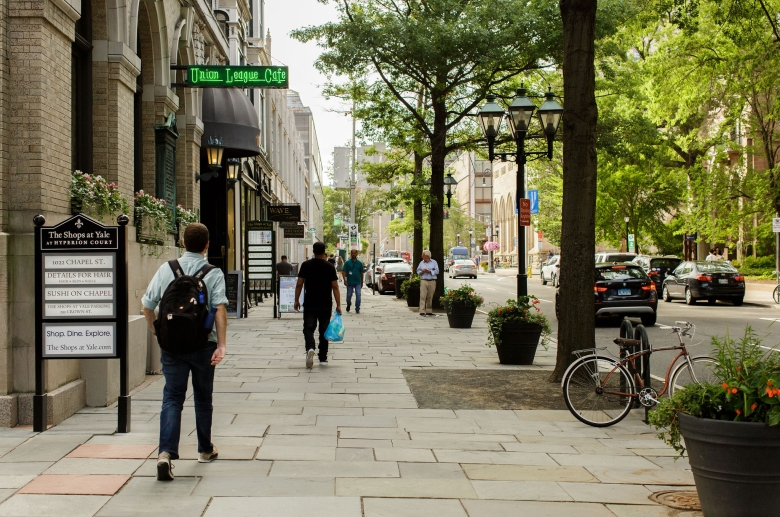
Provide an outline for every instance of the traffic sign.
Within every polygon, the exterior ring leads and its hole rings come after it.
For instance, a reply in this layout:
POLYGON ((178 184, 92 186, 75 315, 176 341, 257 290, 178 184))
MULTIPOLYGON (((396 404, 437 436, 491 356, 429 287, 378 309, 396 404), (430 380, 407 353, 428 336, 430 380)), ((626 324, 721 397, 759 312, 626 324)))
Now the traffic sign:
POLYGON ((778 233, 780 233, 780 218, 773 218, 772 220, 773 232, 778 233))
POLYGON ((627 251, 631 251, 631 250, 635 249, 635 235, 633 234, 628 234, 628 242, 627 251))
POLYGON ((520 200, 520 226, 530 226, 531 207, 531 203, 530 199, 524 198, 520 200))
POLYGON ((316 228, 312 228, 314 227, 308 229, 310 230, 307 230, 311 233, 316 233, 316 228))
POLYGON ((360 251, 361 245, 360 247, 360 242, 358 228, 358 224, 350 224, 348 228, 349 230, 349 250, 356 250, 360 251))

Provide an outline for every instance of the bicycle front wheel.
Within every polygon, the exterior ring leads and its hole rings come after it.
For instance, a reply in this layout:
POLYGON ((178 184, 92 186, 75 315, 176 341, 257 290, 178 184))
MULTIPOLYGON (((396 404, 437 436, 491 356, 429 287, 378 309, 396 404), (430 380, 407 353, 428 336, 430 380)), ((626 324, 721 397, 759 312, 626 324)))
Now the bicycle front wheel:
POLYGON ((773 295, 774 302, 777 304, 780 304, 780 285, 779 285, 774 288, 773 295))
POLYGON ((586 424, 596 427, 604 427, 616 424, 628 414, 633 404, 634 398, 629 395, 635 394, 635 384, 628 371, 615 360, 607 357, 595 356, 587 356, 576 361, 567 373, 563 383, 563 395, 568 408, 577 419, 586 424))
POLYGON ((715 373, 715 369, 718 363, 716 359, 710 357, 701 356, 690 358, 690 362, 693 367, 693 372, 685 359, 675 370, 670 377, 669 394, 670 397, 674 395, 675 391, 679 390, 688 384, 696 382, 700 384, 717 384, 718 382, 715 373))

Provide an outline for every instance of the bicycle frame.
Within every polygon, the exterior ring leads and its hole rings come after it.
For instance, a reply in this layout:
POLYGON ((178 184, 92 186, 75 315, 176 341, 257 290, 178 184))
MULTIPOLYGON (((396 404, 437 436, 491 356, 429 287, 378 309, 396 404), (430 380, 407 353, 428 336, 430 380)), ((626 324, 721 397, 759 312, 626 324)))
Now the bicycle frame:
MULTIPOLYGON (((663 389, 658 395, 659 397, 664 395, 669 388, 669 381, 672 370, 678 359, 684 357, 693 373, 693 366, 690 361, 690 354, 688 353, 685 344, 676 346, 659 348, 655 350, 651 349, 630 354, 618 362, 606 376, 602 384, 606 384, 613 373, 621 367, 625 367, 630 364, 627 368, 628 372, 633 376, 640 389, 645 387, 641 376, 635 364, 635 360, 644 356, 657 352, 675 350, 680 350, 676 357, 672 360, 665 375, 663 389)), ((605 391, 605 394, 636 398, 640 397, 638 393, 609 392, 605 391)))

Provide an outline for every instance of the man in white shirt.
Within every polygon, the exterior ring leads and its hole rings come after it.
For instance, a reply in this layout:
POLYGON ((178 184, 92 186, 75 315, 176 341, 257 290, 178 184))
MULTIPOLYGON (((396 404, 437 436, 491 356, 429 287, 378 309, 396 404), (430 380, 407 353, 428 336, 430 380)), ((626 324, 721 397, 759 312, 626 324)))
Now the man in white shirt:
POLYGON ((715 255, 715 251, 714 249, 710 249, 709 254, 706 258, 705 260, 708 261, 714 261, 718 260, 717 256, 715 255))
POLYGON ((422 316, 432 316, 432 301, 436 286, 436 279, 439 272, 439 268, 437 262, 431 258, 431 254, 429 250, 422 251, 422 260, 415 271, 421 276, 419 313, 422 316))

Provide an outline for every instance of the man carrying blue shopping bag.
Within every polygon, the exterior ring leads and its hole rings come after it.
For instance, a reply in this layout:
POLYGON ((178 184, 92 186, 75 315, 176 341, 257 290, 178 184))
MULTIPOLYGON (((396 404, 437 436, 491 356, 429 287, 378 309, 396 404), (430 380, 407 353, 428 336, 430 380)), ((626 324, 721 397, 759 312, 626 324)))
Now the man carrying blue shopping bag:
POLYGON ((327 365, 328 342, 324 334, 329 324, 333 308, 332 301, 334 296, 336 303, 336 313, 341 315, 340 296, 337 273, 335 267, 327 261, 326 248, 325 244, 317 241, 313 246, 314 258, 303 262, 299 269, 295 295, 295 310, 300 311, 300 292, 305 289, 303 310, 304 314, 303 332, 305 340, 306 368, 312 368, 316 347, 314 337, 314 332, 318 327, 319 333, 319 365, 327 365))

